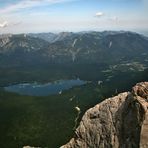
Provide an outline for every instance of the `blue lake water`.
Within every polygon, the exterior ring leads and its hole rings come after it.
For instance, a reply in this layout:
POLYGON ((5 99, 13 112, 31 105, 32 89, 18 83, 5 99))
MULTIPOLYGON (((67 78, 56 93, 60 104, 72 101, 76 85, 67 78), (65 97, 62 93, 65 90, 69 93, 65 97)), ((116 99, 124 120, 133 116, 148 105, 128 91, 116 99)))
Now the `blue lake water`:
POLYGON ((52 83, 41 84, 34 82, 36 83, 27 83, 12 85, 5 87, 4 88, 6 91, 19 93, 19 94, 23 95, 40 96, 46 96, 54 94, 60 94, 63 92, 61 91, 67 90, 75 86, 78 86, 86 84, 86 82, 78 79, 74 80, 62 80, 56 81, 52 83))

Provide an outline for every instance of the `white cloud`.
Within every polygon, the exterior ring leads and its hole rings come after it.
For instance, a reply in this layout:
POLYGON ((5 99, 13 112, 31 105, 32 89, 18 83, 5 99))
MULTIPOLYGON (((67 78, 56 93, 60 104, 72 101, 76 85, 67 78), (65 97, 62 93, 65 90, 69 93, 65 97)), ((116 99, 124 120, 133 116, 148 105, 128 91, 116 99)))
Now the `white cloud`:
POLYGON ((94 15, 97 17, 101 17, 105 14, 102 12, 98 12, 94 15))
POLYGON ((5 22, 0 23, 0 28, 4 28, 10 26, 16 26, 22 23, 21 21, 17 22, 10 22, 8 23, 7 21, 3 21, 5 22))
POLYGON ((3 21, 5 22, 0 23, 0 28, 4 28, 8 26, 8 22, 7 21, 3 21))
POLYGON ((4 8, 1 8, 0 10, 0 14, 3 14, 15 12, 23 9, 31 8, 41 6, 47 5, 48 3, 48 5, 57 3, 68 2, 73 0, 23 0, 15 4, 13 4, 4 8))

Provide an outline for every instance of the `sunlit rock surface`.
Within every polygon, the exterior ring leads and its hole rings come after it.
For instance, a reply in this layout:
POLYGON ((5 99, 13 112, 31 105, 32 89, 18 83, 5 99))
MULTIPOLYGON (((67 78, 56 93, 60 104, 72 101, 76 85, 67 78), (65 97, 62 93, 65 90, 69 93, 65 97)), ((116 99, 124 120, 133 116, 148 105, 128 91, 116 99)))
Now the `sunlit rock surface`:
POLYGON ((148 148, 148 82, 142 82, 144 83, 139 83, 133 88, 131 92, 122 93, 117 96, 107 99, 101 103, 90 109, 85 113, 79 126, 76 130, 74 137, 70 141, 70 142, 60 148, 140 148, 148 148))

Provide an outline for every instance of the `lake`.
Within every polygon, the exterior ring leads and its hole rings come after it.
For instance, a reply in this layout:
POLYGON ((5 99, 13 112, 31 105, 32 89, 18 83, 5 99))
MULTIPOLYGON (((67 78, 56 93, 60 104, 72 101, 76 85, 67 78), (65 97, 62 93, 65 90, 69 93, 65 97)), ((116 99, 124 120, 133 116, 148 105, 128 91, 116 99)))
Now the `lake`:
POLYGON ((46 96, 56 94, 60 94, 63 92, 61 91, 67 90, 75 86, 78 86, 86 84, 86 81, 80 80, 81 79, 78 79, 74 80, 59 80, 52 83, 51 82, 42 84, 36 82, 32 83, 25 83, 13 85, 11 85, 3 88, 7 91, 10 92, 14 92, 22 95, 39 96, 46 96))

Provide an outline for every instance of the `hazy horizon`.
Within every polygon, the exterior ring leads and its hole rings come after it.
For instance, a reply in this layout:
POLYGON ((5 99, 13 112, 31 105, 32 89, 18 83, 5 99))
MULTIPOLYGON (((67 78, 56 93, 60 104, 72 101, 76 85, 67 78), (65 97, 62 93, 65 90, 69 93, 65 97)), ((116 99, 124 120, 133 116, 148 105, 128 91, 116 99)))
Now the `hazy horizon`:
POLYGON ((131 32, 140 34, 145 36, 148 37, 148 31, 142 31, 128 30, 89 30, 75 31, 70 31, 66 30, 68 31, 54 31, 40 32, 27 32, 13 33, 0 33, 0 35, 7 35, 12 34, 13 35, 28 34, 38 34, 42 33, 40 34, 45 33, 45 34, 48 33, 58 34, 64 32, 70 33, 69 32, 75 33, 88 32, 102 32, 107 31, 111 31, 115 32, 113 31, 118 32, 122 31, 125 32, 131 32))

